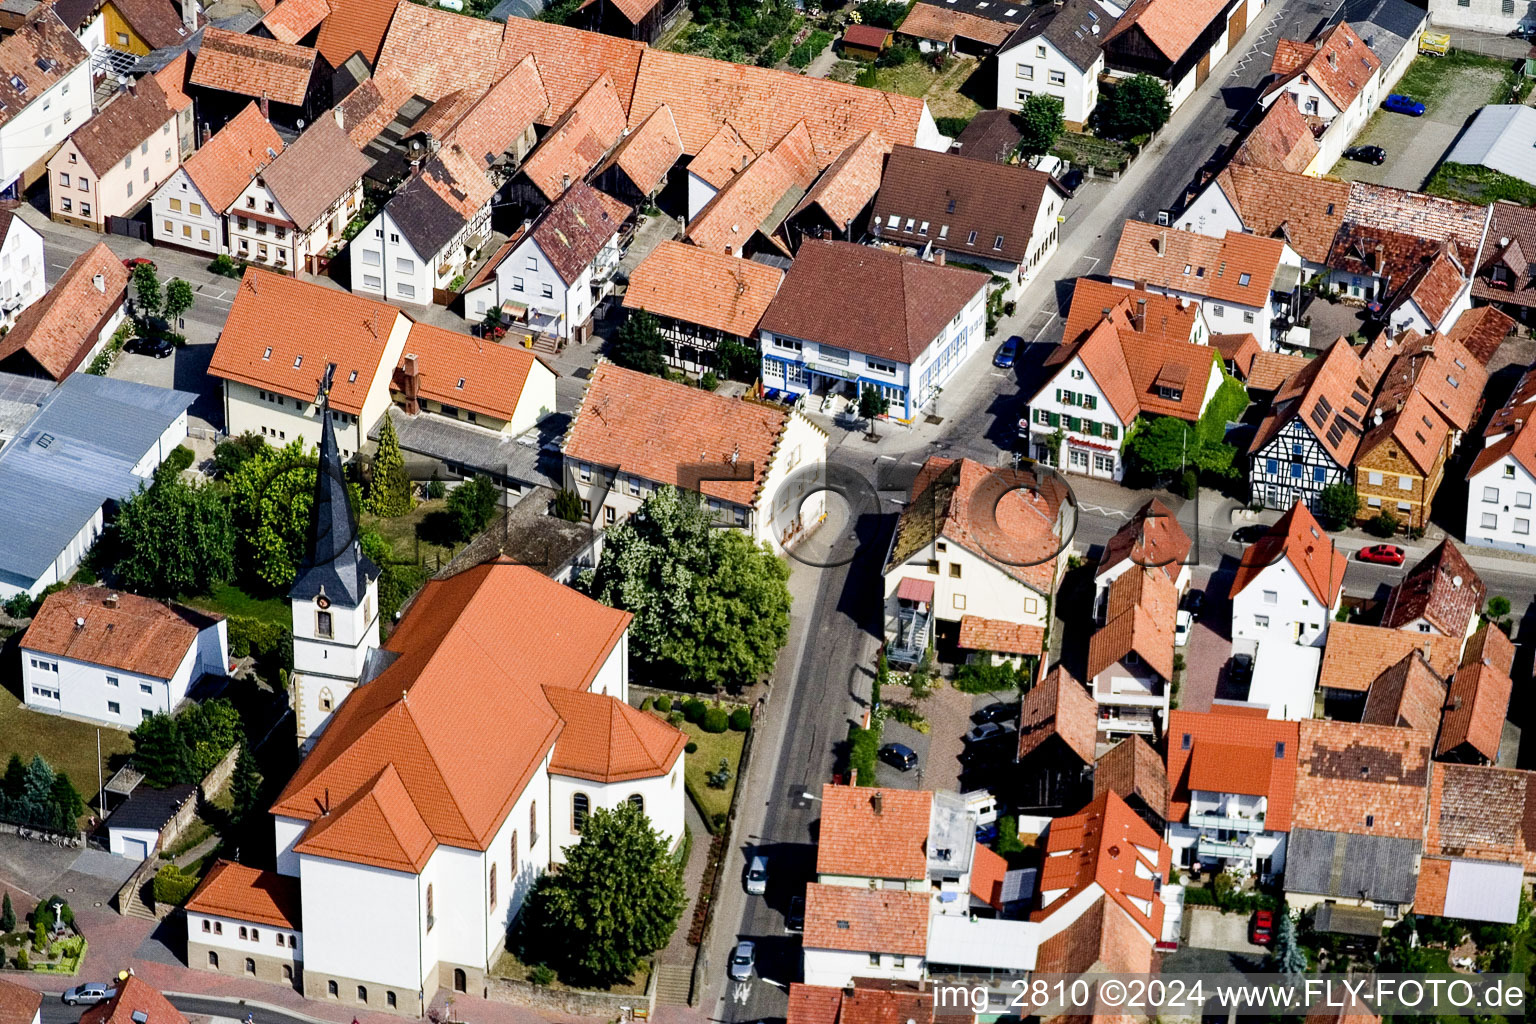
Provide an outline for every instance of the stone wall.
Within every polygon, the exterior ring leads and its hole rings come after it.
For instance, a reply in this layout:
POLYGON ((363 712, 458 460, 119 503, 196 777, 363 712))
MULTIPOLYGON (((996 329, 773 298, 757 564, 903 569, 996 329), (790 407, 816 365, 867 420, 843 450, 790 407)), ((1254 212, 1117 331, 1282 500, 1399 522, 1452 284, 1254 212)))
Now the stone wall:
POLYGON ((644 995, 626 995, 595 991, 569 990, 500 978, 487 979, 484 996, 491 1001, 517 1004, 538 1010, 580 1016, 619 1018, 624 1008, 654 1012, 655 990, 655 975, 653 967, 644 995))
POLYGON ((212 799, 229 780, 233 773, 242 745, 237 742, 218 763, 209 771, 200 784, 200 798, 205 803, 212 799))

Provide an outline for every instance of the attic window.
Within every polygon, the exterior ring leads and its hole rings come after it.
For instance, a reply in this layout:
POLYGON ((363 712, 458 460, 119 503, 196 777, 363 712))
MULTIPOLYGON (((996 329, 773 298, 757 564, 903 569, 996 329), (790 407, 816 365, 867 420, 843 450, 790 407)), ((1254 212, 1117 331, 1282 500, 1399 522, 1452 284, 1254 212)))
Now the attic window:
POLYGON ((1447 374, 1446 381, 1454 388, 1459 388, 1459 380, 1455 377, 1447 374))
POLYGON ((947 204, 946 212, 951 213, 955 212, 956 206, 956 202, 952 197, 947 204))
POLYGON ((1240 286, 1245 287, 1249 285, 1251 280, 1251 274, 1245 272, 1240 274, 1239 281, 1240 286))
POLYGON ((1370 769, 1369 765, 1362 764, 1360 767, 1359 773, 1362 778, 1369 777, 1370 769))
POLYGON ((1374 826, 1374 814, 1367 814, 1365 817, 1365 825, 1368 829, 1374 826))
POLYGON ((1189 275, 1192 270, 1192 264, 1186 264, 1183 271, 1185 275, 1189 275))
POLYGON ((21 77, 13 74, 10 78, 10 85, 19 93, 25 93, 27 89, 27 85, 21 77))
POLYGON ((1466 370, 1466 365, 1463 361, 1458 358, 1453 360, 1458 369, 1466 370))
POLYGON ((1310 531, 1312 535, 1315 539, 1321 539, 1318 530, 1314 527, 1310 527, 1310 531))
POLYGON ((1003 246, 1004 236, 1000 234, 995 237, 993 249, 997 251, 1001 250, 1003 246))
POLYGON ((847 930, 850 926, 849 921, 845 920, 837 920, 837 928, 847 930))
POLYGON ((1275 752, 1274 755, 1276 759, 1283 759, 1285 755, 1285 743, 1282 741, 1277 741, 1274 748, 1275 752))
POLYGON ((269 360, 271 356, 273 350, 271 346, 267 346, 264 351, 263 360, 269 360))
POLYGON ((967 242, 968 245, 974 245, 977 238, 977 230, 971 230, 968 235, 967 242))
POLYGON ((1203 266, 1196 269, 1195 277, 1203 279, 1205 273, 1205 269, 1203 266))
POLYGON ((1326 214, 1331 216, 1334 212, 1335 204, 1330 202, 1326 207, 1326 214))
POLYGON ((1187 733, 1183 733, 1181 740, 1181 749, 1186 750, 1191 749, 1192 739, 1191 734, 1187 733))
POLYGON ((296 356, 292 367, 296 369, 301 367, 302 359, 302 355, 296 356))
POLYGON ((465 378, 459 378, 456 385, 456 390, 462 390, 465 385, 465 378))
POLYGON ((352 383, 356 382, 358 376, 358 372, 355 368, 354 370, 350 371, 348 382, 352 383))

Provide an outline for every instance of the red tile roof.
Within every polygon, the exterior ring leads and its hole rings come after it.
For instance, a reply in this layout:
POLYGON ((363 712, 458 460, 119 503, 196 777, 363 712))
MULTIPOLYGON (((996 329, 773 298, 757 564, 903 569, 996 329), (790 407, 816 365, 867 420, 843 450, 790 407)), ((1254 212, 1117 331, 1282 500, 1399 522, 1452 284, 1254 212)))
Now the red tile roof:
POLYGON ((1463 743, 1491 763, 1497 759, 1514 684, 1507 672, 1491 664, 1476 663, 1461 668, 1451 680, 1444 716, 1436 748, 1437 756, 1451 755, 1463 743))
POLYGON ((1415 274, 1409 277, 1399 292, 1395 303, 1389 299, 1386 309, 1393 313, 1411 298, 1434 328, 1440 328, 1455 301, 1470 284, 1470 276, 1454 255, 1454 245, 1448 251, 1440 251, 1415 274))
POLYGON ((1367 724, 1384 725, 1415 729, 1433 734, 1439 723, 1442 709, 1446 702, 1446 686, 1429 666, 1421 651, 1415 650, 1384 672, 1370 685, 1360 720, 1367 724))
POLYGON ((32 1024, 40 1009, 42 994, 5 979, 0 979, 0 1024, 32 1024))
POLYGON ((1100 797, 1107 791, 1113 791, 1129 802, 1133 796, 1141 800, 1153 814, 1166 819, 1169 811, 1169 798, 1167 769, 1161 756, 1141 736, 1131 736, 1121 741, 1096 759, 1093 775, 1093 797, 1100 797))
POLYGON ((709 251, 734 253, 740 251, 755 231, 772 238, 815 179, 817 168, 809 134, 803 124, 798 124, 740 173, 731 179, 698 213, 685 231, 685 240, 709 251))
POLYGON ((882 49, 890 41, 892 30, 872 25, 858 24, 850 24, 844 29, 843 38, 844 44, 871 49, 882 49))
POLYGON ((429 855, 433 842, 483 851, 566 726, 545 695, 549 688, 585 691, 620 641, 632 616, 599 604, 530 568, 499 559, 426 584, 383 648, 398 655, 371 685, 355 690, 344 700, 273 806, 272 813, 312 822, 299 848, 330 857, 409 870, 429 855), (527 614, 523 628, 508 630, 508 610, 514 606, 527 614))
POLYGON ((1237 377, 1243 380, 1248 378, 1255 360, 1262 350, 1253 334, 1247 332, 1214 334, 1209 338, 1209 344, 1220 352, 1223 361, 1231 365, 1237 377))
POLYGON ((1171 510, 1158 499, 1152 498, 1106 542, 1095 573, 1096 577, 1129 560, 1134 566, 1160 568, 1174 583, 1182 572, 1192 547, 1192 542, 1171 510))
POLYGON ((1034 921, 1045 921, 1094 883, 1154 941, 1161 938, 1164 910, 1157 882, 1169 880, 1172 857, 1171 847, 1114 792, 1105 792, 1077 814, 1053 820, 1046 842, 1045 857, 1037 885, 1042 906, 1031 915, 1034 921))
POLYGON ((931 40, 948 44, 958 37, 993 47, 1001 45, 1013 32, 1014 26, 954 8, 946 8, 922 2, 913 5, 897 29, 897 34, 921 40, 931 40))
POLYGON ((1097 727, 1097 706, 1089 691, 1059 663, 1050 670, 1042 680, 1022 697, 1016 758, 1022 760, 1043 746, 1051 736, 1056 736, 1086 764, 1094 762, 1097 727))
POLYGON ((587 269, 632 213, 632 208, 576 179, 569 189, 559 194, 531 228, 531 237, 566 284, 574 284, 587 269))
POLYGON ((1110 270, 1111 277, 1260 309, 1269 302, 1269 294, 1282 259, 1284 243, 1278 239, 1229 230, 1222 239, 1134 220, 1126 220, 1110 270))
POLYGON ((1230 593, 1234 598, 1265 569, 1283 557, 1287 559, 1314 596, 1327 608, 1331 609, 1340 592, 1347 565, 1347 556, 1336 548, 1330 536, 1325 533, 1304 503, 1299 502, 1273 525, 1265 536, 1247 548, 1237 571, 1230 593))
POLYGON ((1312 131, 1290 94, 1279 96, 1231 158, 1233 163, 1252 167, 1296 173, 1303 173, 1320 152, 1312 131))
POLYGON ((849 146, 826 168, 797 207, 792 216, 813 205, 818 205, 833 224, 848 226, 874 198, 881 185, 882 168, 886 157, 893 149, 878 131, 873 130, 849 146))
POLYGON ((508 421, 512 419, 523 390, 538 364, 559 375, 531 351, 520 346, 488 342, 426 323, 416 322, 411 324, 399 366, 394 371, 391 390, 403 390, 406 360, 411 355, 417 356, 418 387, 420 397, 508 421))
MULTIPOLYGON (((1350 200, 1350 183, 1293 173, 1288 170, 1246 165, 1234 162, 1217 174, 1215 182, 1240 216, 1245 227, 1256 235, 1284 238, 1300 256, 1311 262, 1320 263, 1326 260, 1334 240, 1345 220, 1350 200)), ((1275 108, 1295 106, 1287 99, 1276 102, 1275 108)))
POLYGON ((935 1013, 933 995, 918 983, 856 977, 847 989, 791 983, 786 1024, 933 1024, 935 1013))
POLYGON ((1105 37, 1106 44, 1129 30, 1132 25, 1137 26, 1170 63, 1178 61, 1226 6, 1225 0, 1135 0, 1105 37))
POLYGON ((1107 618, 1105 624, 1092 634, 1089 644, 1087 669, 1090 679, 1094 679, 1134 651, 1146 665, 1169 683, 1173 679, 1174 630, 1178 596, 1173 584, 1162 569, 1132 568, 1121 574, 1109 585, 1107 618))
POLYGON ((1037 655, 1041 652, 1044 638, 1044 626, 1022 624, 970 615, 962 616, 957 644, 962 649, 993 652, 1000 654, 1024 654, 1037 655))
POLYGON ((306 99, 317 53, 314 49, 255 36, 236 33, 210 25, 205 30, 189 81, 193 85, 240 94, 259 99, 265 96, 273 102, 302 107, 306 99))
POLYGON ((253 178, 284 149, 283 140, 262 115, 257 104, 252 102, 183 163, 184 170, 211 210, 221 214, 226 212, 253 178))
POLYGON ((1253 391, 1276 391, 1290 378, 1307 366, 1310 361, 1306 357, 1282 353, 1260 352, 1255 357, 1246 382, 1249 389, 1253 391))
POLYGON ((1526 873, 1536 872, 1536 772, 1486 766, 1437 764, 1430 786, 1424 854, 1428 855, 1462 857, 1522 864, 1526 873))
POLYGON ((1450 337, 1458 341, 1481 363, 1486 367, 1504 341, 1515 329, 1516 321, 1506 313, 1492 306, 1480 306, 1463 311, 1446 333, 1450 337))
POLYGON ((336 202, 359 184, 363 176, 372 167, 372 161, 358 150, 334 117, 322 116, 280 154, 263 172, 263 180, 282 208, 297 226, 305 230, 320 222, 336 202))
POLYGON ((1469 480, 1487 469, 1507 456, 1517 462, 1529 473, 1536 477, 1536 429, 1529 420, 1523 422, 1515 420, 1513 430, 1479 450, 1468 472, 1469 480))
POLYGON ((999 911, 1003 911, 1003 885, 1008 868, 1006 859, 986 846, 976 843, 973 852, 970 880, 970 892, 972 896, 983 901, 999 911))
POLYGON ((1325 688, 1363 693, 1384 672, 1415 650, 1424 650, 1431 668, 1444 679, 1453 673, 1457 665, 1461 647, 1461 638, 1408 632, 1383 627, 1336 621, 1330 627, 1318 684, 1325 688))
POLYGON ((638 191, 648 195, 660 187, 668 173, 683 154, 681 141, 670 108, 662 104, 640 126, 629 133, 614 150, 612 155, 600 171, 616 165, 622 171, 638 191))
POLYGON ((742 339, 754 338, 755 329, 783 280, 783 271, 765 264, 712 252, 674 240, 665 240, 654 249, 632 270, 623 305, 629 309, 643 309, 656 315, 718 330, 742 339))
MULTIPOLYGON (((548 117, 553 121, 570 109, 603 73, 610 75, 619 100, 632 118, 628 125, 636 128, 658 103, 648 103, 639 111, 636 101, 643 58, 653 53, 643 43, 524 18, 507 18, 495 65, 508 68, 530 53, 537 58, 549 95, 551 107, 548 117)), ((692 92, 684 82, 677 98, 688 98, 692 92)), ((440 50, 428 54, 428 60, 441 60, 440 50)), ((665 99, 678 117, 678 103, 665 99)), ((457 23, 466 19, 451 14, 448 19, 457 23)))
POLYGON ((183 607, 96 586, 71 586, 47 596, 20 642, 28 650, 162 679, 170 679, 201 631, 216 624, 223 616, 205 614, 183 607))
POLYGON ((932 792, 827 784, 823 785, 816 868, 818 875, 923 880, 927 874, 926 848, 933 802, 932 792))
POLYGON ((1338 338, 1321 357, 1313 358, 1286 380, 1273 398, 1270 410, 1261 423, 1250 446, 1250 454, 1256 454, 1269 445, 1287 424, 1297 419, 1339 465, 1345 467, 1352 465, 1366 423, 1375 379, 1369 378, 1360 358, 1344 338, 1338 338))
POLYGON ((541 74, 532 55, 526 57, 488 89, 443 136, 443 144, 457 144, 480 161, 482 171, 487 170, 532 125, 545 115, 549 104, 541 74))
POLYGON ((1452 540, 1446 538, 1414 566, 1388 597, 1381 624, 1389 628, 1406 628, 1422 617, 1446 636, 1465 637, 1474 616, 1481 611, 1488 589, 1452 540))
POLYGON ((604 73, 550 131, 524 163, 521 172, 552 202, 568 188, 585 178, 621 138, 625 128, 625 116, 611 77, 604 73))
MULTIPOLYGON (((531 51, 525 48, 515 54, 502 56, 503 37, 513 31, 513 26, 398 0, 374 64, 374 77, 398 80, 405 99, 414 94, 432 103, 460 88, 480 93, 531 51)), ((575 31, 515 17, 507 21, 521 23, 516 27, 535 34, 557 29, 563 34, 575 31)), ((564 112, 596 77, 597 71, 590 73, 573 93, 563 97, 554 116, 564 112)))
POLYGON ((1080 339, 1071 343, 1064 341, 1045 361, 1047 367, 1065 365, 1075 358, 1080 359, 1086 371, 1104 394, 1111 408, 1122 424, 1128 425, 1140 414, 1140 407, 1137 392, 1128 367, 1120 331, 1113 319, 1101 319, 1080 339))
POLYGON ((375 65, 379 52, 395 11, 395 0, 330 0, 330 13, 325 19, 316 41, 316 49, 333 68, 339 68, 358 52, 371 67, 375 65))
POLYGON ((919 957, 926 955, 930 897, 926 891, 914 892, 811 883, 807 886, 804 930, 802 944, 805 949, 839 950, 862 953, 874 952, 919 957))
POLYGON ((298 878, 249 867, 221 858, 215 863, 186 904, 187 912, 229 918, 298 931, 302 929, 298 878))
POLYGON ((127 155, 173 120, 175 115, 158 80, 153 75, 142 78, 128 90, 121 92, 96 114, 73 132, 68 140, 98 177, 114 168, 127 155))
POLYGON ((605 783, 666 776, 680 758, 688 740, 685 734, 653 715, 638 710, 613 696, 548 687, 544 694, 565 725, 555 745, 548 769, 551 773, 605 783))
POLYGON ((1463 651, 1461 662, 1462 667, 1483 663, 1490 664, 1506 674, 1511 674, 1515 655, 1514 646, 1507 635, 1499 628, 1491 624, 1483 624, 1467 641, 1463 651))
POLYGON ((376 374, 393 372, 393 367, 381 366, 386 346, 397 319, 404 316, 395 306, 256 268, 248 268, 239 285, 209 367, 209 375, 276 392, 303 401, 313 401, 327 362, 337 365, 329 402, 337 410, 359 416, 376 374), (271 324, 279 322, 303 324, 303 331, 272 332, 271 324))
POLYGON ((88 1009, 81 1014, 80 1024, 187 1024, 187 1019, 157 990, 133 974, 116 983, 116 995, 111 999, 88 1009))
POLYGON ((166 94, 167 102, 171 109, 179 113, 192 105, 193 101, 185 92, 188 73, 188 51, 184 50, 158 71, 154 72, 154 76, 166 94))
MULTIPOLYGON (((0 125, 6 124, 75 69, 89 60, 90 54, 54 10, 45 9, 41 14, 26 21, 23 27, 0 40, 0 68, 6 73, 0 76, 0 125), (25 88, 20 89, 10 81, 14 74, 25 88)), ((35 157, 42 157, 45 151, 39 151, 35 157)))
POLYGON ((724 187, 732 177, 744 170, 757 155, 756 151, 743 140, 740 134, 729 122, 724 122, 703 145, 689 162, 687 168, 689 174, 695 175, 717 190, 724 187))
POLYGON ((1300 721, 1299 772, 1296 785, 1294 827, 1333 832, 1412 839, 1417 840, 1423 836, 1424 810, 1428 787, 1432 734, 1406 728, 1328 720, 1300 721))
POLYGON ((262 23, 277 41, 287 43, 297 43, 325 20, 331 12, 328 0, 284 0, 263 18, 262 23))
POLYGON ((1382 66, 1381 60, 1347 22, 1338 22, 1310 43, 1281 39, 1277 45, 1271 69, 1278 78, 1265 88, 1266 93, 1284 89, 1298 78, 1305 84, 1308 78, 1341 113, 1349 109, 1372 77, 1382 66))
POLYGON ((175 47, 186 40, 189 35, 177 5, 168 0, 112 0, 112 5, 119 15, 151 50, 175 47))
POLYGON ((75 371, 95 344, 103 321, 119 308, 124 300, 129 275, 121 261, 105 244, 97 243, 78 257, 44 296, 21 312, 12 328, 0 341, 0 364, 24 352, 45 375, 58 381, 75 371), (103 281, 99 289, 94 282, 98 277, 103 281))
POLYGON ((1168 820, 1184 821, 1189 810, 1191 790, 1209 788, 1217 792, 1245 792, 1255 788, 1266 797, 1265 830, 1281 832, 1290 831, 1300 751, 1298 723, 1214 712, 1199 713, 1175 709, 1169 713, 1167 735, 1168 820), (1231 783, 1222 775, 1218 765, 1213 773, 1209 754, 1230 757, 1231 783), (1244 785, 1244 789, 1225 788, 1233 784, 1244 785))

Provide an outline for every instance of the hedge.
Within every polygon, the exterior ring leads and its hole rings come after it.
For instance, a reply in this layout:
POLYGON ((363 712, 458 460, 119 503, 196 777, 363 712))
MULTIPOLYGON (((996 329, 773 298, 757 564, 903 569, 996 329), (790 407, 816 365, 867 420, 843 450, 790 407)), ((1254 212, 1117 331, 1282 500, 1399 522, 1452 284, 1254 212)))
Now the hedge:
POLYGON ((671 711, 672 707, 672 702, 671 698, 665 695, 658 695, 654 701, 654 706, 656 710, 665 714, 671 711))
POLYGON ((695 698, 689 698, 683 702, 681 708, 686 721, 697 724, 702 720, 708 708, 704 702, 695 698))
POLYGON ((876 765, 881 735, 878 728, 864 729, 855 724, 849 727, 849 763, 850 773, 857 772, 857 784, 863 786, 877 786, 876 765))
POLYGON ((154 899, 158 905, 179 906, 188 899, 199 883, 199 879, 194 875, 183 874, 174 864, 164 864, 157 872, 153 882, 154 899))
POLYGON ((708 709, 702 717, 700 727, 704 732, 713 734, 724 733, 729 725, 729 719, 726 710, 716 707, 708 709))
POLYGON ((729 718, 729 726, 731 730, 744 732, 750 728, 752 723, 752 716, 749 709, 742 707, 731 712, 729 718))

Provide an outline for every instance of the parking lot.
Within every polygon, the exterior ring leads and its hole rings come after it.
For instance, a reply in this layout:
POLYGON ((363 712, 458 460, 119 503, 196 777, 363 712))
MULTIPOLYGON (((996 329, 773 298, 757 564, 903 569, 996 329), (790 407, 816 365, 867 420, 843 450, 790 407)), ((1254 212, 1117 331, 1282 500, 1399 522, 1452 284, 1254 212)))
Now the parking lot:
POLYGON ((1424 103, 1427 112, 1420 118, 1378 110, 1353 142, 1354 146, 1376 145, 1385 149, 1387 157, 1381 167, 1342 158, 1331 172, 1347 180, 1358 180, 1413 190, 1421 189, 1472 115, 1483 106, 1505 99, 1507 64, 1501 61, 1459 51, 1441 58, 1422 56, 1415 59, 1393 91, 1424 103))
MULTIPOLYGON (((1017 709, 1021 695, 1017 692, 971 695, 944 684, 917 705, 929 724, 927 734, 888 718, 883 724, 882 743, 900 743, 912 749, 918 756, 918 768, 904 772, 883 761, 878 763, 877 778, 881 785, 896 788, 922 788, 965 792, 983 788, 998 788, 1016 749, 1017 709), (1012 705, 1012 714, 1001 722, 1009 735, 990 740, 967 753, 964 736, 974 725, 972 713, 998 701, 1012 705)), ((883 695, 886 701, 909 702, 909 692, 906 687, 892 686, 883 695)))

